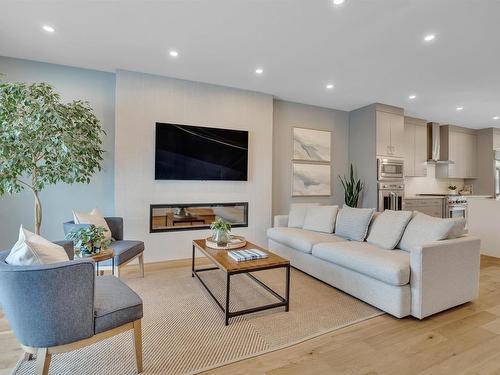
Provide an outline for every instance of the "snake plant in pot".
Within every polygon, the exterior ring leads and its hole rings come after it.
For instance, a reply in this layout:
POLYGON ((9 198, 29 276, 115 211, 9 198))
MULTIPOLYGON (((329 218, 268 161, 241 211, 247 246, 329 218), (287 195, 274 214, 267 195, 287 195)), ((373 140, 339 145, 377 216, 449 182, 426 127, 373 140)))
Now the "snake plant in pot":
POLYGON ((350 171, 349 176, 339 176, 344 189, 344 197, 346 205, 352 207, 357 207, 361 191, 362 191, 364 187, 364 183, 356 176, 353 165, 350 163, 350 171))

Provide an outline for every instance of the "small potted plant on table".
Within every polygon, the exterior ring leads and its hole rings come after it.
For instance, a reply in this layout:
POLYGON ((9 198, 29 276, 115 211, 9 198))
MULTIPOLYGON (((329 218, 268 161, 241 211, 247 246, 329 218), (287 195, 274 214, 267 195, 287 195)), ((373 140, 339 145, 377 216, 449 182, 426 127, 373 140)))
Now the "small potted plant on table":
POLYGON ((223 246, 228 243, 230 239, 230 235, 231 227, 230 223, 219 217, 210 225, 212 232, 212 241, 217 243, 218 246, 223 246))
POLYGON ((69 233, 66 237, 74 242, 75 251, 75 255, 81 257, 86 257, 95 255, 106 249, 109 245, 111 241, 105 238, 104 233, 107 230, 101 227, 89 226, 80 228, 69 233))

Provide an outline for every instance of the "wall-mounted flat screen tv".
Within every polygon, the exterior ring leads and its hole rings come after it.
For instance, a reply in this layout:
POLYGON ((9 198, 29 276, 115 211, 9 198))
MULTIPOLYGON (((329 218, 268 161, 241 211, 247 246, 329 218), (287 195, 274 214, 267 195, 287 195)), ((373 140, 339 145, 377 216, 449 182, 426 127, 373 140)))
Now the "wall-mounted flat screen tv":
POLYGON ((156 123, 155 174, 155 180, 222 180, 247 181, 248 149, 248 132, 246 131, 163 123, 156 123))

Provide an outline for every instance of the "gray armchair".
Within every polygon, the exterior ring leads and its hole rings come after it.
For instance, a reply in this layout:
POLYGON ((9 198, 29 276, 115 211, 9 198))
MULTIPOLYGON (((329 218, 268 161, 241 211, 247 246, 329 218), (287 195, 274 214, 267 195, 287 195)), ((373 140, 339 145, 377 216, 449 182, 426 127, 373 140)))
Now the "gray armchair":
MULTIPOLYGON (((111 231, 112 238, 114 239, 110 246, 114 251, 115 254, 114 259, 114 265, 115 267, 114 272, 115 276, 120 277, 121 269, 127 264, 137 258, 138 259, 141 276, 144 277, 144 262, 143 258, 144 248, 144 242, 133 240, 123 240, 123 218, 119 217, 106 217, 105 219, 111 231)), ((82 227, 90 226, 90 224, 75 224, 74 221, 70 221, 63 224, 65 235, 82 227)), ((106 261, 99 264, 106 265, 111 265, 111 261, 106 261)))
MULTIPOLYGON (((1 251, 0 256, 0 303, 16 337, 25 352, 25 359, 31 359, 31 355, 36 355, 37 365, 37 374, 47 374, 52 354, 56 354, 75 350, 128 330, 134 330, 137 371, 142 373, 142 348, 141 321, 143 314, 143 307, 141 298, 119 279, 111 276, 95 277, 94 262, 90 259, 81 259, 45 265, 12 266, 4 262, 10 251, 1 251)), ((68 240, 63 245, 72 259, 73 245, 68 240)))

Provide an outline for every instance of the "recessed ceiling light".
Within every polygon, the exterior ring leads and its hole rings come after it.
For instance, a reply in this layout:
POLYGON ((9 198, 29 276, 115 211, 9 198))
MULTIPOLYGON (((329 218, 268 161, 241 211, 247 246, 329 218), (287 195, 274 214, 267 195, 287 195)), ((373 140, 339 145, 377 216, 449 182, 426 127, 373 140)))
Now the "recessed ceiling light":
POLYGON ((346 1, 344 0, 333 0, 333 4, 336 5, 340 5, 344 3, 346 1))
POLYGON ((456 108, 457 111, 461 111, 465 108, 461 106, 460 106, 456 108))
POLYGON ((263 74, 263 69, 261 68, 257 68, 255 71, 256 74, 259 75, 263 74))
POLYGON ((330 90, 334 88, 334 85, 330 83, 331 84, 327 84, 326 87, 326 89, 330 90))
POLYGON ((45 25, 42 27, 44 31, 51 33, 55 32, 55 31, 54 27, 53 27, 49 25, 45 25))
POLYGON ((494 115, 493 120, 499 120, 500 118, 500 116, 495 116, 494 115))
POLYGON ((435 34, 428 34, 430 35, 427 35, 423 38, 425 39, 423 40, 428 42, 434 40, 436 38, 435 34))
POLYGON ((169 53, 170 56, 173 57, 178 57, 179 54, 178 51, 174 50, 170 50, 169 53))
POLYGON ((410 94, 408 98, 411 100, 416 99, 416 95, 412 94, 411 96, 410 94))

